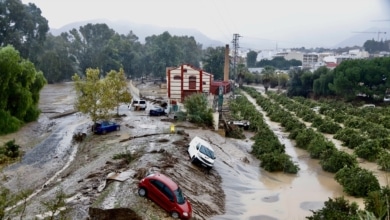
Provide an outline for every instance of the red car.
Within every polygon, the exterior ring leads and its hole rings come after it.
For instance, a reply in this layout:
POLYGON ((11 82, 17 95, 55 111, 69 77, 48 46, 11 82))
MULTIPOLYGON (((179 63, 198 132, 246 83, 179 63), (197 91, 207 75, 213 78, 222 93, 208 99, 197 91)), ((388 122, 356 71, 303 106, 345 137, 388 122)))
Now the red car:
POLYGON ((179 186, 168 177, 160 173, 155 173, 147 176, 140 181, 139 184, 138 194, 143 197, 145 196, 153 201, 165 210, 170 213, 171 217, 175 218, 186 219, 191 219, 192 215, 192 208, 190 203, 183 195, 181 190, 179 186))

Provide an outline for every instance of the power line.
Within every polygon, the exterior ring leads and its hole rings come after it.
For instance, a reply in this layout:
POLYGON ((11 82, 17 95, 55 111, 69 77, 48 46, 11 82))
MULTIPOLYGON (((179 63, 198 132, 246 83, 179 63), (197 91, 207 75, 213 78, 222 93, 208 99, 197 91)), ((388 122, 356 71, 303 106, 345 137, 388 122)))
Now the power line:
MULTIPOLYGON (((227 36, 225 31, 226 31, 227 29, 228 33, 232 33, 231 32, 228 27, 226 23, 224 18, 223 18, 221 13, 215 2, 216 1, 212 1, 213 4, 215 9, 216 10, 218 15, 220 19, 219 19, 220 21, 223 25, 218 24, 216 21, 214 16, 211 16, 216 24, 216 26, 226 39, 230 39, 227 36), (224 26, 225 30, 223 30, 222 26, 224 26)), ((208 8, 209 3, 207 0, 206 8, 207 6, 208 8)))

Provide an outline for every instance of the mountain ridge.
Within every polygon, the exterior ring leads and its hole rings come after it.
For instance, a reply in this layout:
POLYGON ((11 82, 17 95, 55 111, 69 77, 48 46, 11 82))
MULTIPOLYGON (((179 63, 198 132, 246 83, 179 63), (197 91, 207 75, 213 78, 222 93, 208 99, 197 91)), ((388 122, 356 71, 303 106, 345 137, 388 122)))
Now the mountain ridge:
MULTIPOLYGON (((197 43, 201 44, 204 48, 211 47, 224 46, 231 42, 225 43, 219 40, 212 39, 198 30, 189 28, 183 28, 163 27, 155 25, 135 23, 133 22, 121 20, 113 21, 106 19, 95 19, 93 20, 89 20, 70 23, 57 29, 52 28, 50 31, 53 35, 57 36, 74 28, 78 29, 81 26, 83 26, 89 23, 95 24, 100 23, 104 23, 108 25, 108 27, 120 34, 128 34, 131 30, 136 35, 141 43, 144 43, 146 37, 161 34, 167 30, 172 36, 193 36, 197 43)), ((382 35, 380 36, 382 40, 387 40, 387 34, 390 34, 390 28, 385 28, 373 27, 356 33, 350 37, 343 40, 328 49, 333 49, 357 46, 362 47, 365 42, 372 39, 377 40, 376 33, 380 32, 382 35)), ((246 48, 253 49, 264 46, 255 41, 247 41, 247 45, 246 48)), ((267 45, 269 48, 269 43, 267 45)))

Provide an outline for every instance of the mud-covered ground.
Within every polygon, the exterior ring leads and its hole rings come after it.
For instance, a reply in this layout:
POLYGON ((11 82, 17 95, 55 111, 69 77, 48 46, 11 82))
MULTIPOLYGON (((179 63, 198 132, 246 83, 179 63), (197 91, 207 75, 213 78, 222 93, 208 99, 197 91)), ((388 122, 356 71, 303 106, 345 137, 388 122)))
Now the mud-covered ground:
MULTIPOLYGON (((152 117, 147 115, 148 111, 130 111, 127 105, 120 106, 120 118, 115 119, 121 126, 121 130, 103 135, 95 135, 90 132, 91 121, 86 116, 79 113, 64 114, 73 109, 73 88, 70 84, 46 85, 41 94, 40 107, 43 113, 38 121, 27 125, 17 133, 0 137, 1 143, 14 138, 25 154, 21 161, 4 169, 2 183, 16 193, 25 190, 31 190, 32 194, 27 200, 27 205, 24 219, 31 219, 47 214, 47 209, 42 205, 42 201, 54 201, 56 196, 61 189, 67 196, 68 208, 66 212, 73 219, 85 219, 92 214, 94 219, 104 216, 102 210, 115 209, 107 219, 129 219, 129 215, 143 219, 170 219, 168 214, 149 200, 139 197, 137 193, 137 182, 149 172, 160 172, 169 176, 181 186, 184 194, 193 205, 193 219, 208 219, 213 216, 223 214, 225 210, 225 194, 221 187, 221 177, 215 169, 207 172, 201 168, 190 163, 187 151, 187 145, 195 133, 200 136, 211 133, 210 130, 199 128, 187 123, 175 123, 175 131, 171 132, 172 121, 168 116, 152 117), (73 142, 72 138, 75 133, 87 134, 82 142, 73 142), (125 176, 122 180, 109 179, 110 175, 119 174, 125 176), (128 155, 124 158, 114 159, 120 155, 128 155), (62 112, 65 116, 56 118, 62 112)), ((18 219, 20 214, 15 214, 18 219)))
MULTIPOLYGON (((149 101, 147 111, 130 111, 125 103, 119 107, 120 118, 115 119, 121 126, 121 130, 104 135, 93 135, 90 131, 91 121, 87 116, 73 112, 74 91, 71 83, 46 85, 41 92, 40 106, 42 113, 38 121, 26 125, 18 132, 10 135, 0 136, 0 145, 14 138, 24 153, 22 160, 3 169, 0 182, 14 193, 27 192, 25 202, 10 210, 13 214, 13 219, 19 219, 23 212, 23 219, 39 219, 45 214, 50 214, 42 202, 53 202, 61 189, 66 195, 67 208, 65 211, 70 219, 170 219, 168 214, 152 202, 137 195, 137 184, 140 178, 151 172, 162 172, 174 179, 182 188, 185 195, 192 203, 194 219, 275 220, 291 219, 296 220, 304 219, 312 214, 311 210, 320 209, 328 198, 344 196, 351 201, 355 201, 362 207, 362 199, 348 196, 343 192, 343 188, 333 178, 334 174, 324 172, 316 159, 312 159, 306 151, 294 147, 294 143, 280 125, 270 121, 265 115, 264 119, 275 134, 286 147, 286 151, 299 166, 301 171, 296 175, 281 173, 270 173, 259 168, 259 161, 250 154, 253 134, 249 132, 243 140, 225 138, 215 131, 197 127, 189 123, 172 122, 168 116, 150 117, 147 112, 155 103, 149 101), (199 136, 210 142, 217 157, 213 170, 207 172, 189 162, 186 146, 194 136, 199 136), (77 143, 72 141, 73 134, 85 133, 84 141, 77 143), (170 129, 171 124, 175 124, 175 132, 171 134, 170 129), (113 159, 120 155, 131 155, 121 159, 113 159), (119 174, 116 180, 109 178, 119 174)), ((375 163, 360 160, 360 165, 374 172, 381 183, 388 183, 388 174, 381 173, 375 163)), ((141 84, 139 88, 143 94, 151 98, 163 95, 162 91, 155 85, 141 84)), ((339 145, 339 149, 348 150, 339 145)), ((265 113, 258 107, 259 112, 265 113)), ((254 100, 248 97, 254 104, 254 100)))

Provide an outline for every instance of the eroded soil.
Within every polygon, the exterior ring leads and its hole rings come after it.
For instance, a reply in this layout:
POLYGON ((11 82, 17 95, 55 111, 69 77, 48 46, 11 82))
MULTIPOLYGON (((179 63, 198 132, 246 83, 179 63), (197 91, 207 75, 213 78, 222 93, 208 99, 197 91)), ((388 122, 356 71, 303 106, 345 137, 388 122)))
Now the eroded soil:
MULTIPOLYGON (((211 132, 188 124, 176 124, 176 132, 170 132, 171 120, 165 116, 161 117, 149 117, 146 111, 133 112, 128 110, 127 105, 120 106, 120 113, 122 117, 115 119, 121 126, 121 130, 104 135, 95 135, 90 132, 91 121, 84 115, 77 113, 68 115, 64 113, 73 110, 73 99, 74 95, 71 84, 46 85, 41 94, 40 106, 42 110, 42 115, 38 121, 27 125, 17 133, 0 137, 2 143, 13 138, 26 154, 20 162, 3 170, 3 184, 14 192, 19 192, 23 190, 32 190, 33 194, 28 198, 25 214, 25 219, 33 219, 48 214, 41 202, 54 200, 55 195, 61 190, 68 196, 68 204, 67 215, 74 219, 85 219, 89 217, 93 219, 170 219, 169 214, 150 201, 137 195, 137 184, 140 179, 149 173, 158 171, 167 175, 180 185, 184 194, 190 201, 193 207, 193 219, 208 219, 213 216, 223 214, 225 210, 225 194, 221 187, 221 176, 213 169, 209 172, 190 163, 187 151, 187 145, 193 136, 188 134, 192 130, 196 130, 199 134, 211 132), (109 175, 126 173, 128 178, 123 181, 108 179, 109 175), (84 133, 84 140, 78 143, 72 140, 72 136, 79 133, 84 133), (126 154, 131 156, 118 159, 113 157, 126 154), (53 117, 63 113, 63 117, 53 117), (103 182, 106 186, 102 189, 103 182), (32 163, 23 162, 27 160, 32 163)), ((19 214, 15 214, 14 218, 19 218, 19 214)))

